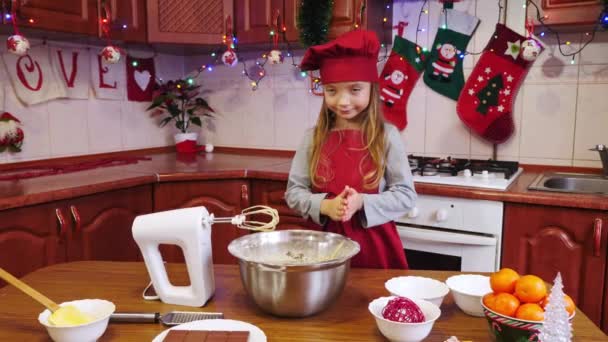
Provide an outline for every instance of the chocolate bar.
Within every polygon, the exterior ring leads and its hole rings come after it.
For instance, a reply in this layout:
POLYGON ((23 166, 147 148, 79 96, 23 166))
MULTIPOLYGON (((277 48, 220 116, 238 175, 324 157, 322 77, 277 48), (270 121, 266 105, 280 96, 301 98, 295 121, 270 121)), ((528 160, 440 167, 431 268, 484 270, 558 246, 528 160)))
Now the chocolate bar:
POLYGON ((211 331, 179 330, 170 330, 163 342, 248 342, 249 331, 211 331))

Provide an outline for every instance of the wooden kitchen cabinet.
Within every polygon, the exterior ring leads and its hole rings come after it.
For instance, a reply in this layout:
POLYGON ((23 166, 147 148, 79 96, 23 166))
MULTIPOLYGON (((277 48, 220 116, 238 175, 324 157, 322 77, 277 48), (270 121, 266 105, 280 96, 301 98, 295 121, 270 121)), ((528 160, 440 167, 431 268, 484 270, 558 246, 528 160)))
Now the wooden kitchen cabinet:
MULTIPOLYGON (((140 42, 145 43, 147 39, 146 14, 146 0, 97 0, 98 18, 104 11, 104 4, 110 13, 111 22, 110 20, 111 35, 112 39, 130 42, 140 42)), ((101 26, 101 22, 98 21, 99 25, 98 32, 99 37, 105 39, 101 26)))
POLYGON ((365 29, 375 31, 380 41, 384 43, 390 43, 392 38, 390 32, 392 32, 391 26, 392 20, 392 5, 390 9, 386 10, 384 1, 356 0, 335 0, 330 25, 330 29, 328 39, 331 40, 344 33, 353 30, 357 21, 360 16, 362 3, 366 3, 361 20, 361 27, 365 29), (386 15, 387 20, 387 24, 383 25, 383 19, 386 15))
MULTIPOLYGON (((541 17, 545 15, 544 24, 552 26, 558 25, 577 26, 595 26, 597 22, 602 9, 601 0, 544 0, 535 2, 541 10, 541 17)), ((541 25, 537 20, 537 11, 535 7, 531 5, 527 7, 527 17, 535 19, 535 25, 541 25)))
POLYGON ((27 1, 15 1, 19 26, 46 30, 85 34, 88 35, 97 35, 98 29, 97 0, 29 0, 27 1), (28 21, 32 18, 33 22, 28 21))
POLYGON ((152 188, 148 185, 112 191, 62 201, 57 205, 63 213, 68 227, 66 237, 67 261, 92 260, 121 261, 133 261, 144 260, 132 236, 132 225, 136 216, 153 212, 152 201, 152 188))
MULTIPOLYGON (((163 211, 180 208, 203 206, 211 213, 218 217, 229 217, 237 215, 245 208, 249 206, 249 184, 247 180, 231 180, 192 181, 160 183, 156 185, 154 199, 155 211, 163 211)), ((228 252, 227 247, 231 241, 249 232, 229 224, 212 224, 212 248, 213 262, 219 264, 234 264, 238 261, 228 252)), ((161 246, 161 252, 165 261, 172 262, 184 262, 183 253, 178 246, 161 246)))
POLYGON ((223 36, 226 32, 226 19, 233 16, 233 0, 192 0, 188 1, 166 0, 147 0, 148 43, 174 43, 197 44, 221 44, 223 36))
POLYGON ((287 206, 284 196, 287 182, 283 181, 257 180, 253 180, 251 186, 252 197, 251 205, 265 205, 274 208, 279 212, 280 220, 276 228, 277 230, 290 229, 308 229, 307 220, 304 219, 298 214, 287 206))
MULTIPOLYGON (((65 257, 65 251, 60 251, 59 237, 66 233, 54 219, 54 211, 52 205, 45 204, 11 209, 0 212, 0 266, 16 277, 20 277, 32 271, 52 264, 65 257)), ((0 280, 0 288, 5 284, 0 280)))
MULTIPOLYGON (((235 0, 234 15, 234 32, 237 37, 240 44, 267 43, 269 51, 271 46, 271 37, 269 33, 275 24, 273 22, 275 10, 279 10, 282 17, 285 13, 284 0, 259 1, 251 0, 235 0)), ((279 41, 282 42, 281 36, 279 41)))
POLYGON ((507 203, 505 207, 502 267, 510 267, 522 274, 535 274, 549 283, 553 282, 557 272, 561 272, 564 284, 564 291, 571 296, 579 308, 593 321, 599 326, 602 318, 602 305, 608 256, 607 250, 608 240, 608 213, 603 211, 507 203))
MULTIPOLYGON (((283 18, 282 22, 286 28, 286 37, 289 42, 299 42, 299 33, 297 22, 300 0, 270 0, 266 1, 242 0, 235 0, 235 31, 240 43, 266 43, 270 48, 271 44, 269 33, 274 26, 272 21, 275 9, 279 9, 283 18)), ((360 14, 361 4, 364 0, 335 0, 330 25, 328 40, 334 39, 341 34, 353 30, 357 19, 360 14)), ((383 17, 387 14, 387 23, 392 23, 392 10, 385 10, 385 4, 380 1, 373 1, 365 0, 366 4, 362 20, 362 27, 376 32, 380 40, 385 39, 384 28, 382 24, 383 17)), ((387 34, 390 30, 390 24, 386 25, 387 34)), ((279 43, 283 43, 282 36, 279 43)), ((391 39, 389 33, 387 39, 391 39)))

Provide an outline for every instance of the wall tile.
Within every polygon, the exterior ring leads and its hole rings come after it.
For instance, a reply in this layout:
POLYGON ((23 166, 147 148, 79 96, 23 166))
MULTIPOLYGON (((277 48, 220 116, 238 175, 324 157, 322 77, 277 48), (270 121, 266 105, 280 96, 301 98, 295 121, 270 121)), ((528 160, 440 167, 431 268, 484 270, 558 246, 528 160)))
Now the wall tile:
POLYGON ((406 152, 413 154, 421 154, 425 152, 425 131, 427 107, 426 98, 428 90, 423 81, 420 77, 411 94, 407 104, 407 116, 408 124, 405 130, 401 132, 401 135, 406 147, 406 152))
POLYGON ((51 145, 51 156, 55 157, 76 155, 89 153, 87 106, 88 101, 84 100, 74 100, 62 99, 48 102, 47 107, 49 115, 49 130, 51 145))
POLYGON ((311 126, 309 119, 309 110, 308 108, 309 102, 306 96, 303 96, 303 89, 289 89, 275 89, 273 101, 274 103, 274 117, 275 127, 274 131, 275 137, 275 142, 280 142, 281 148, 288 148, 293 150, 298 147, 304 134, 305 130, 311 126))
MULTIPOLYGON (((593 41, 581 52, 580 64, 608 64, 607 55, 608 57, 608 35, 604 32, 597 32, 593 41)), ((587 41, 590 37, 583 34, 581 39, 583 43, 587 41)))
POLYGON ((588 150, 598 144, 603 144, 608 145, 608 116, 606 110, 608 107, 608 84, 580 84, 578 91, 578 96, 576 116, 576 128, 574 140, 574 159, 593 160, 599 160, 599 153, 588 150))
POLYGON ((577 85, 525 85, 524 102, 521 143, 520 147, 521 157, 566 159, 572 160, 576 98, 577 85))
POLYGON ((579 74, 579 84, 586 83, 608 83, 608 57, 606 61, 607 64, 586 64, 580 65, 579 74))
POLYGON ((544 65, 539 67, 535 66, 531 67, 525 79, 525 84, 574 84, 578 83, 578 76, 579 68, 577 65, 551 66, 544 65))
POLYGON ((559 159, 541 158, 537 158, 522 157, 518 160, 522 164, 542 165, 565 166, 572 166, 572 160, 570 159, 559 159))
POLYGON ((261 88, 254 92, 253 91, 243 100, 248 110, 244 112, 244 116, 242 117, 244 128, 243 135, 240 141, 240 146, 248 146, 262 148, 271 148, 275 146, 275 140, 274 140, 276 128, 275 123, 273 93, 272 89, 267 89, 261 88))
POLYGON ((453 100, 429 90, 427 93, 426 102, 427 110, 425 130, 425 153, 438 153, 459 154, 468 155, 470 152, 470 134, 468 129, 460 120, 456 112, 456 102, 453 100))
POLYGON ((600 160, 582 160, 574 159, 573 162, 573 166, 580 167, 581 167, 602 168, 602 164, 600 160))
POLYGON ((136 149, 163 146, 169 146, 174 144, 173 138, 173 134, 177 132, 174 127, 173 121, 163 128, 160 128, 158 124, 162 117, 151 118, 149 113, 144 110, 150 103, 134 102, 126 101, 122 103, 121 124, 121 129, 123 148, 128 149, 136 149))
MULTIPOLYGON (((556 35, 547 32, 543 37, 538 37, 543 44, 545 48, 534 63, 534 66, 559 66, 572 65, 572 56, 563 56, 560 52, 560 47, 557 43, 556 35)), ((572 34, 564 34, 560 34, 561 50, 564 54, 576 52, 580 48, 581 39, 583 34, 576 33, 572 34), (570 41, 569 45, 565 44, 570 41)), ((577 55, 574 59, 574 63, 575 65, 579 63, 579 56, 577 55)))
POLYGON ((122 149, 122 104, 118 101, 113 101, 90 98, 88 102, 88 107, 87 111, 88 119, 88 144, 90 153, 108 152, 113 151, 118 151, 122 149))

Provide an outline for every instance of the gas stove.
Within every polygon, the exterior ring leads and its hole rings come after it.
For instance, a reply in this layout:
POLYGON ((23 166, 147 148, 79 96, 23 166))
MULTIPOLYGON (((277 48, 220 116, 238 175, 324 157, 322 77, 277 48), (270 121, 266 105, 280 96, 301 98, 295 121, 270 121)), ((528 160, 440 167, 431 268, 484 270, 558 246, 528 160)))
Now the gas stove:
POLYGON ((482 160, 468 159, 438 158, 409 155, 408 159, 413 176, 414 182, 440 184, 468 187, 502 190, 506 190, 508 187, 523 171, 518 162, 508 161, 482 160))

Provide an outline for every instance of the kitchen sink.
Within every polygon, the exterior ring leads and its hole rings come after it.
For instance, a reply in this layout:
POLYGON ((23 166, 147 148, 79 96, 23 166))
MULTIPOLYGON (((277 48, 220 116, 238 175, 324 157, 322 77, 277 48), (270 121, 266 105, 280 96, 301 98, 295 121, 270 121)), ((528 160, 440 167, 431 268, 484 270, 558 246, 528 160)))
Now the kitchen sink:
POLYGON ((534 190, 549 191, 573 193, 580 193, 601 194, 608 195, 608 178, 601 175, 570 173, 545 173, 538 176, 530 185, 528 189, 534 190))

